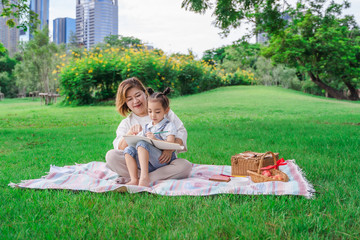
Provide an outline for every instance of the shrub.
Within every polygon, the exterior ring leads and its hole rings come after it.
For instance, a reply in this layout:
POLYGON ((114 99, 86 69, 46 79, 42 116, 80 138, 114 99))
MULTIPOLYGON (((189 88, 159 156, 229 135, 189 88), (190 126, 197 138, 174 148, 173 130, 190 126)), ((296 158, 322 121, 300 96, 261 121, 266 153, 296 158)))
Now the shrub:
POLYGON ((228 73, 223 76, 222 83, 224 85, 248 85, 253 84, 254 80, 255 80, 254 75, 255 74, 250 71, 242 70, 241 69, 237 69, 234 73, 228 73))
POLYGON ((281 64, 273 65, 271 59, 267 59, 263 57, 259 57, 255 65, 256 65, 255 75, 257 84, 268 85, 272 85, 281 86, 285 88, 290 88, 296 90, 301 90, 301 84, 296 74, 296 69, 292 68, 288 68, 281 64))
POLYGON ((135 49, 113 48, 108 45, 104 48, 96 47, 90 51, 85 49, 81 52, 71 52, 69 57, 58 67, 61 68, 60 76, 62 87, 62 92, 66 95, 65 102, 68 104, 82 105, 104 100, 114 98, 117 90, 118 84, 123 80, 133 76, 137 77, 143 82, 145 86, 151 87, 155 90, 162 90, 169 85, 174 91, 175 95, 191 94, 211 89, 221 85, 221 80, 219 72, 203 61, 194 60, 192 56, 182 55, 167 56, 161 51, 152 51, 142 48, 135 49))

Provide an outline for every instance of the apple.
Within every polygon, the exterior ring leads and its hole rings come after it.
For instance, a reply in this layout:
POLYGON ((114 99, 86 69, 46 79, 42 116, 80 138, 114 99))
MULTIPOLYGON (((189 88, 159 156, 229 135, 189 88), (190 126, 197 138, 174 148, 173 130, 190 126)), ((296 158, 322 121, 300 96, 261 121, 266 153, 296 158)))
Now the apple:
POLYGON ((280 174, 278 174, 274 176, 274 180, 281 180, 279 181, 283 180, 283 179, 280 174))
POLYGON ((263 175, 267 177, 271 177, 272 175, 270 171, 269 170, 265 170, 262 172, 262 176, 263 175))

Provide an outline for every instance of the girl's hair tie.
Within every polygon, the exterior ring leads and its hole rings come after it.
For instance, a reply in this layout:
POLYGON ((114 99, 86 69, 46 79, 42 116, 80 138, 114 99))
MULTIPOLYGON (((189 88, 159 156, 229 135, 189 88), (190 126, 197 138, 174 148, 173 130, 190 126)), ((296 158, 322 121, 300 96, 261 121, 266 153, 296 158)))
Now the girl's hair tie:
POLYGON ((168 87, 161 93, 166 96, 166 95, 170 93, 171 89, 168 87))
POLYGON ((148 87, 147 90, 148 94, 151 95, 155 92, 154 91, 152 88, 148 87))

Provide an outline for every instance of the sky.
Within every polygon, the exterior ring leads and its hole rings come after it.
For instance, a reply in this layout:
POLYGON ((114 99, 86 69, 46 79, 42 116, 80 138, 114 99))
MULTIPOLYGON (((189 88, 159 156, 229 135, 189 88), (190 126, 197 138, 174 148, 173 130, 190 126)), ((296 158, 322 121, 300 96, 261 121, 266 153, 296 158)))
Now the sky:
MULTIPOLYGON (((132 36, 140 39, 144 42, 161 49, 168 53, 188 53, 189 48, 200 58, 203 52, 207 50, 231 44, 234 41, 242 37, 246 32, 245 26, 238 29, 232 30, 228 37, 223 38, 218 34, 222 31, 212 24, 215 19, 210 12, 203 15, 194 13, 181 8, 181 4, 183 0, 118 0, 119 16, 119 22, 118 31, 119 35, 128 36, 132 36)), ((76 0, 50 0, 49 24, 50 32, 52 33, 54 19, 65 17, 76 18, 76 0)), ((354 15, 360 25, 360 0, 350 0, 351 8, 345 13, 354 15)), ((289 2, 296 0, 286 0, 289 2)))

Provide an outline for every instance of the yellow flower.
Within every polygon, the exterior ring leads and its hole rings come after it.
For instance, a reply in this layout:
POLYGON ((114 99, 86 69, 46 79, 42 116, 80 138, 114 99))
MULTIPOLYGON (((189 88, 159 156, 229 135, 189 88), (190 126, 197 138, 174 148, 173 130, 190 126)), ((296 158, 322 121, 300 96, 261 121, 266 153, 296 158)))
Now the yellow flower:
POLYGON ((65 66, 65 64, 63 63, 60 65, 65 66))
POLYGON ((69 99, 69 96, 67 96, 67 99, 69 99))
POLYGON ((79 73, 75 73, 76 77, 78 74, 79 73))
POLYGON ((104 56, 101 54, 99 54, 98 57, 101 58, 104 56))
POLYGON ((92 73, 93 71, 91 68, 88 72, 88 73, 92 73))
POLYGON ((53 70, 52 74, 56 74, 57 72, 57 70, 53 70))

